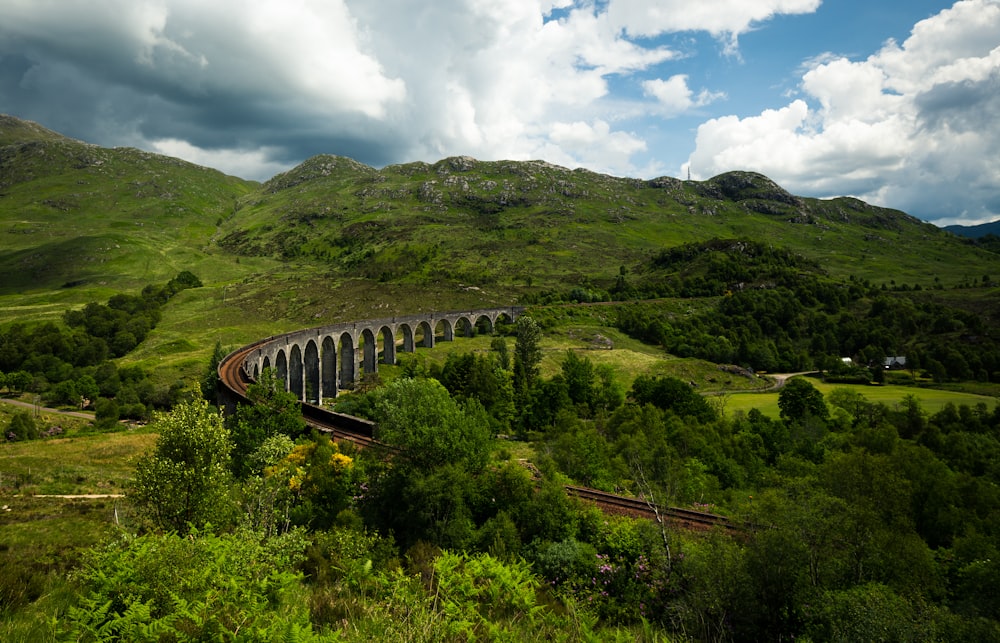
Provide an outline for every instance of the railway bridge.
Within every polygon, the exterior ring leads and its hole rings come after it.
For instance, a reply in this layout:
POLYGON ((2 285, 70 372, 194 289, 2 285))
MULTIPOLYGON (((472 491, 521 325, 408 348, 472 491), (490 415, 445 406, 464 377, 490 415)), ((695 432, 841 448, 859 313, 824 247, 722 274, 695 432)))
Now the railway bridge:
MULTIPOLYGON (((375 373, 379 363, 395 364, 397 348, 404 352, 413 351, 417 345, 432 347, 437 340, 452 341, 457 333, 467 336, 480 332, 492 332, 500 319, 513 323, 525 308, 501 308, 405 316, 337 324, 294 332, 261 340, 236 350, 221 361, 218 368, 220 404, 231 410, 239 403, 246 403, 246 384, 256 379, 264 368, 274 368, 278 377, 299 397, 304 417, 309 424, 331 434, 338 439, 347 439, 365 447, 376 443, 374 422, 335 412, 321 407, 324 395, 335 396, 337 391, 353 383, 359 371, 375 373)), ((655 508, 643 499, 622 497, 586 488, 566 486, 572 495, 596 504, 608 512, 667 520, 690 529, 707 529, 720 527, 737 534, 743 527, 731 523, 726 517, 676 508, 655 508)))
POLYGON ((499 320, 512 323, 524 309, 520 307, 497 308, 449 312, 438 312, 336 324, 293 332, 261 340, 248 347, 243 356, 242 369, 248 379, 255 380, 264 369, 270 368, 302 402, 321 405, 325 397, 335 397, 338 390, 351 388, 361 375, 377 373, 378 363, 397 364, 397 352, 413 352, 417 346, 433 347, 436 341, 452 341, 456 335, 470 337, 478 333, 492 333, 499 320))

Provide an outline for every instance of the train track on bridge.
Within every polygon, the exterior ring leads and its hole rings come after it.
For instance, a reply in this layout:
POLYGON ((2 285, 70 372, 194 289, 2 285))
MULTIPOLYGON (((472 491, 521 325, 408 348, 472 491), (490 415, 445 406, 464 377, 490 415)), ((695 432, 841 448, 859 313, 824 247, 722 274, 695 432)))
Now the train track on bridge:
MULTIPOLYGON (((377 443, 373 436, 373 424, 362 419, 337 413, 301 401, 302 413, 306 424, 339 440, 347 440, 356 444, 360 447, 370 447, 377 443)), ((226 389, 227 397, 234 398, 235 403, 251 403, 247 395, 247 389, 251 382, 243 369, 243 364, 246 357, 257 349, 258 344, 251 344, 232 353, 219 364, 218 373, 221 386, 226 389)))

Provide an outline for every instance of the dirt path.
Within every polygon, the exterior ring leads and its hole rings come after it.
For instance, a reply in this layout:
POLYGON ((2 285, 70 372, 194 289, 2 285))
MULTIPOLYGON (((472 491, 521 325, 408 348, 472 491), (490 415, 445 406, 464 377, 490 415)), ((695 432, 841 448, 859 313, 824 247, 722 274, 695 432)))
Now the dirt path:
POLYGON ((28 409, 33 411, 37 410, 49 414, 58 414, 78 418, 94 421, 94 413, 60 410, 47 407, 40 407, 32 403, 25 402, 18 400, 4 399, 0 399, 0 402, 28 409))
POLYGON ((29 497, 42 498, 78 499, 97 499, 120 498, 124 497, 124 494, 80 494, 76 495, 66 494, 33 494, 29 497))
POLYGON ((804 371, 806 372, 786 373, 768 373, 758 377, 765 378, 769 378, 773 381, 771 385, 765 388, 745 390, 728 390, 710 391, 702 394, 712 396, 727 395, 735 395, 769 393, 778 391, 783 388, 787 381, 792 378, 798 376, 808 375, 817 371, 804 371))
POLYGON ((775 382, 772 386, 764 390, 764 392, 771 392, 779 390, 784 387, 787 381, 793 377, 806 375, 817 372, 815 371, 805 371, 807 372, 769 374, 769 377, 773 378, 775 382))
POLYGON ((804 371, 806 372, 786 373, 769 373, 758 376, 762 379, 767 378, 771 379, 772 383, 768 386, 764 388, 742 390, 729 390, 725 389, 721 390, 704 391, 701 395, 710 396, 735 395, 769 393, 778 391, 783 388, 787 381, 792 378, 798 376, 809 375, 817 371, 804 371))

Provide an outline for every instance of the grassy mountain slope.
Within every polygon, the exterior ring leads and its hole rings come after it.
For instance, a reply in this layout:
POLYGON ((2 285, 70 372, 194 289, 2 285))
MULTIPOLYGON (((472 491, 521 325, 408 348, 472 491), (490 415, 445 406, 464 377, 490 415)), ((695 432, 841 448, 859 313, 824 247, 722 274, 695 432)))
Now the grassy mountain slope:
MULTIPOLYGON (((133 149, 107 149, 68 139, 31 123, 0 116, 0 272, 5 276, 0 285, 0 296, 45 293, 47 298, 60 291, 84 290, 83 299, 101 293, 140 288, 147 283, 168 279, 180 270, 204 264, 203 273, 232 262, 230 258, 213 259, 209 245, 219 219, 231 212, 236 199, 254 189, 255 184, 186 162, 133 149)), ((55 299, 77 300, 72 293, 55 299)))
POLYGON ((647 181, 612 177, 538 162, 482 162, 463 157, 375 169, 342 157, 317 156, 261 185, 179 160, 131 149, 107 149, 75 141, 28 122, 0 115, 0 322, 59 318, 66 308, 167 280, 182 270, 192 270, 206 285, 170 301, 162 321, 130 359, 183 371, 196 370, 217 340, 229 346, 295 328, 396 313, 511 304, 545 290, 610 289, 623 266, 634 284, 714 269, 703 255, 664 269, 663 250, 709 239, 753 239, 801 257, 803 269, 840 279, 852 275, 880 283, 956 285, 1000 271, 1000 257, 898 211, 874 207, 850 198, 821 201, 793 196, 762 175, 736 171, 701 182, 662 178, 647 181))
POLYGON ((340 157, 318 156, 266 183, 260 191, 243 198, 236 213, 220 227, 219 245, 243 255, 318 260, 341 272, 377 280, 426 285, 449 281, 500 288, 611 283, 621 266, 636 270, 662 248, 713 238, 761 238, 817 261, 833 276, 854 275, 878 281, 930 284, 936 276, 946 283, 984 274, 997 265, 995 255, 963 246, 951 235, 898 211, 875 207, 851 198, 822 200, 794 197, 762 175, 735 171, 701 182, 661 178, 648 181, 618 178, 536 162, 480 162, 464 157, 450 158, 431 165, 423 163, 390 166, 380 171, 340 157))

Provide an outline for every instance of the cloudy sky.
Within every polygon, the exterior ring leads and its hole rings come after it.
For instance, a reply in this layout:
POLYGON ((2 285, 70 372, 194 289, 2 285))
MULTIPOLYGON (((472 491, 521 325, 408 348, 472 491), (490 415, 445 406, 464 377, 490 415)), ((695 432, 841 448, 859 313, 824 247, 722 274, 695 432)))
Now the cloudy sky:
POLYGON ((763 172, 794 193, 819 197, 851 195, 941 224, 1000 220, 1000 0, 517 0, 1 0, 0 5, 0 110, 89 142, 107 146, 127 145, 180 157, 242 177, 263 180, 317 153, 343 154, 375 166, 463 154, 482 159, 537 159, 624 176, 704 179, 735 168, 763 172))

